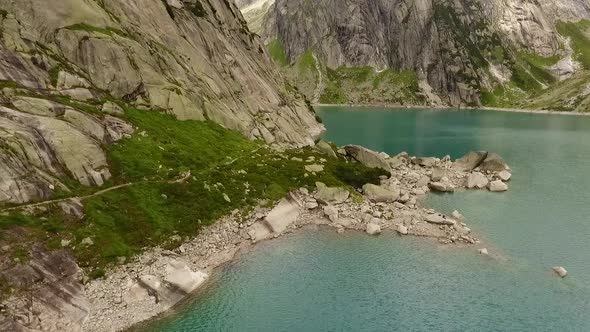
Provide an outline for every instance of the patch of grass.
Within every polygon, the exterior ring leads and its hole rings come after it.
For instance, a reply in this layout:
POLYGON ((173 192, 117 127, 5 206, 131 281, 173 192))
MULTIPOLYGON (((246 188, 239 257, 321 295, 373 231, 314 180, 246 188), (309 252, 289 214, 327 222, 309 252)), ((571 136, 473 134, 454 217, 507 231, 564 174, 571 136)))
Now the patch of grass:
POLYGON ((297 67, 300 73, 303 73, 309 71, 313 71, 315 74, 316 68, 316 63, 311 50, 309 50, 302 54, 297 63, 297 67))
POLYGON ((7 88, 11 88, 18 89, 22 88, 24 89, 28 89, 19 83, 14 81, 6 80, 0 80, 0 89, 7 88))
POLYGON ((267 48, 270 55, 273 60, 278 64, 283 67, 288 65, 289 63, 287 55, 283 46, 280 40, 277 38, 267 45, 267 48))
POLYGON ((582 64, 585 69, 590 69, 590 21, 586 20, 582 20, 576 23, 574 22, 564 22, 560 21, 556 23, 557 30, 561 35, 569 37, 571 42, 571 45, 575 53, 576 60, 577 60, 582 64))
POLYGON ((6 10, 0 9, 0 18, 1 16, 4 20, 7 17, 8 13, 6 10))
POLYGON ((110 27, 103 28, 94 26, 84 23, 79 23, 69 26, 65 27, 65 29, 77 31, 85 31, 93 33, 98 33, 110 36, 112 37, 114 34, 118 35, 122 37, 129 38, 129 35, 125 32, 121 30, 116 28, 110 27))

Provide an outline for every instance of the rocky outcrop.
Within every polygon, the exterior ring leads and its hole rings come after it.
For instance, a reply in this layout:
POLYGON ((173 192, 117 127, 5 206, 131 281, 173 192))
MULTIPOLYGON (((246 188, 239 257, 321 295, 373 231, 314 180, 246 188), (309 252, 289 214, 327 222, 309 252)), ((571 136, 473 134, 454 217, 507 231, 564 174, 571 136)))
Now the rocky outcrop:
POLYGON ((18 287, 27 296, 12 297, 3 303, 3 308, 0 312, 0 330, 7 331, 81 331, 82 324, 90 311, 90 304, 86 296, 82 285, 78 280, 81 272, 73 258, 63 250, 48 253, 38 248, 33 248, 30 253, 30 258, 28 262, 0 272, 0 278, 13 287, 18 287))
POLYGON ((316 182, 317 191, 314 197, 319 201, 325 204, 340 204, 345 202, 350 196, 350 192, 344 188, 338 187, 329 187, 319 181, 317 184, 316 182))
POLYGON ((58 178, 69 175, 84 185, 101 185, 111 176, 102 146, 120 139, 131 132, 131 128, 117 117, 123 115, 122 104, 141 109, 171 113, 179 119, 212 120, 228 128, 238 130, 249 138, 294 146, 312 145, 323 128, 315 120, 313 112, 296 93, 285 90, 283 80, 276 72, 257 36, 249 31, 239 11, 232 2, 218 0, 196 1, 163 1, 159 0, 115 1, 52 0, 43 2, 8 0, 2 2, 0 21, 0 128, 0 203, 19 203, 48 198, 60 184, 58 178))
POLYGON ((452 168, 462 171, 472 171, 481 164, 486 157, 487 157, 488 153, 484 151, 473 151, 466 154, 466 155, 455 161, 452 168))
POLYGON ((370 200, 374 202, 394 202, 400 197, 400 193, 399 189, 395 191, 375 185, 371 184, 367 184, 363 186, 363 192, 366 197, 370 200))

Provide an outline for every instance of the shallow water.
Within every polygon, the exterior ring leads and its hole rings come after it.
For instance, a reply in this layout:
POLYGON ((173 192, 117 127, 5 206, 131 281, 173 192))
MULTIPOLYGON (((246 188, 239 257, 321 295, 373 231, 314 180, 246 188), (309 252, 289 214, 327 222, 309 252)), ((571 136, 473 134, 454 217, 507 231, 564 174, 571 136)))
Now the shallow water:
POLYGON ((511 165, 514 175, 509 192, 502 194, 475 191, 446 195, 429 195, 426 204, 447 212, 458 209, 465 215, 471 228, 484 239, 493 257, 479 256, 474 249, 459 249, 438 245, 432 240, 398 236, 389 232, 377 238, 351 232, 341 235, 330 229, 297 233, 282 240, 263 243, 215 275, 206 288, 172 314, 141 328, 145 331, 523 331, 590 331, 590 175, 590 117, 479 111, 396 111, 372 108, 356 111, 331 107, 321 109, 320 114, 328 129, 326 138, 340 145, 353 143, 394 154, 404 150, 413 155, 459 157, 470 150, 487 150, 499 152, 511 165), (565 279, 556 278, 551 271, 553 265, 564 265, 571 274, 565 279))

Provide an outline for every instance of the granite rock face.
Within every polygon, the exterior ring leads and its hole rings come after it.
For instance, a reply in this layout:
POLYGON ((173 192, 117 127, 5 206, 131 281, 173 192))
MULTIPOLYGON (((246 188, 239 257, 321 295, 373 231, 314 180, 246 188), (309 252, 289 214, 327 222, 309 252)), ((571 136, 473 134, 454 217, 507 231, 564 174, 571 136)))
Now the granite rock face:
POLYGON ((129 134, 131 126, 116 118, 124 112, 116 103, 104 101, 113 99, 147 111, 161 111, 172 114, 180 120, 212 120, 228 128, 238 130, 250 139, 262 139, 267 142, 293 146, 311 145, 323 129, 300 95, 286 90, 283 80, 274 68, 257 36, 250 32, 240 12, 233 2, 216 0, 182 1, 140 0, 104 1, 66 0, 33 1, 5 0, 1 8, 7 15, 0 15, 0 105, 0 197, 0 203, 19 203, 48 198, 60 185, 56 179, 68 174, 84 185, 100 185, 111 176, 103 147, 129 134), (77 101, 93 104, 111 117, 91 114, 75 108, 75 103, 61 104, 51 100, 77 101))
MULTIPOLYGON (((388 68, 398 71, 408 70, 417 74, 423 95, 437 94, 445 104, 476 104, 480 102, 480 92, 509 80, 514 68, 498 61, 498 50, 503 50, 502 58, 511 57, 514 49, 522 48, 543 56, 563 55, 564 39, 556 32, 555 21, 576 21, 590 16, 590 3, 586 0, 535 1, 515 0, 480 1, 476 0, 352 0, 345 2, 334 0, 276 0, 272 6, 268 6, 261 32, 267 43, 277 39, 281 42, 289 59, 293 61, 311 49, 329 68, 370 66, 379 71, 388 68)), ((260 25, 258 17, 256 26, 260 25)))

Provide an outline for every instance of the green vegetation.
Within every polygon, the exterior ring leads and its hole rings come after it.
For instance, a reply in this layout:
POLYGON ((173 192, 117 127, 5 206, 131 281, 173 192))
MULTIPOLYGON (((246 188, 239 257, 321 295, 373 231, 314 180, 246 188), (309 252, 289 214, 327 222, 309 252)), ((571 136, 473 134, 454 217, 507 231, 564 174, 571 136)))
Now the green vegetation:
POLYGON ((85 200, 84 219, 80 221, 65 215, 56 206, 34 216, 15 213, 0 216, 0 237, 16 228, 28 230, 31 240, 42 241, 52 248, 60 239, 72 239, 72 249, 81 265, 87 267, 95 278, 102 276, 105 265, 116 262, 118 257, 128 257, 138 253, 144 248, 160 244, 171 245, 171 235, 194 236, 202 228, 235 209, 248 209, 262 200, 273 202, 292 190, 301 187, 313 188, 317 180, 332 185, 359 187, 367 182, 378 183, 378 177, 387 172, 332 158, 325 163, 325 171, 305 177, 305 163, 298 160, 313 157, 316 161, 325 156, 310 148, 279 153, 267 148, 259 142, 248 141, 236 132, 225 129, 213 122, 178 121, 172 116, 157 112, 148 112, 126 107, 125 118, 138 128, 133 136, 109 147, 108 156, 114 178, 110 185, 131 184, 85 200), (93 245, 81 244, 86 237, 92 239, 93 245))
POLYGON ((341 67, 335 70, 327 68, 325 89, 320 98, 320 103, 331 104, 356 103, 366 103, 377 102, 402 105, 407 104, 418 105, 424 103, 424 97, 420 94, 420 90, 415 72, 409 71, 403 71, 399 72, 389 69, 379 72, 370 67, 341 67))
POLYGON ((0 17, 4 19, 7 17, 8 13, 6 10, 0 9, 0 17))
POLYGON ((557 22, 556 26, 558 31, 561 35, 569 37, 571 42, 571 45, 575 53, 575 58, 583 65, 585 69, 590 69, 590 21, 586 20, 582 20, 576 23, 572 22, 557 22))
POLYGON ((118 35, 122 37, 129 38, 129 35, 125 32, 119 29, 114 28, 110 27, 103 28, 94 26, 84 23, 79 23, 64 28, 67 29, 77 31, 85 31, 93 33, 98 33, 110 36, 112 37, 114 34, 118 35))
POLYGON ((304 53, 301 56, 297 62, 296 66, 299 72, 302 73, 309 71, 313 71, 315 74, 316 68, 316 62, 313 56, 313 51, 309 50, 304 53))
POLYGON ((273 60, 278 64, 283 67, 288 65, 289 63, 287 55, 281 42, 278 38, 277 38, 267 45, 267 48, 270 55, 273 60))

